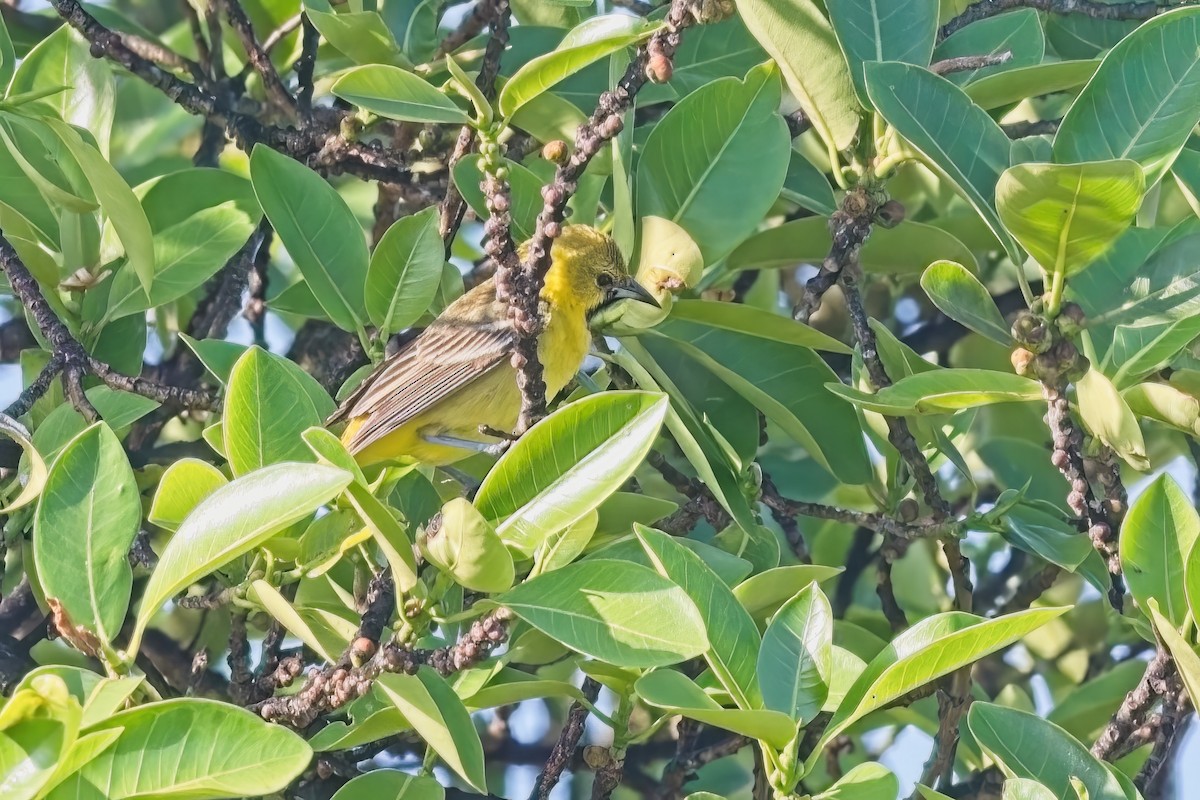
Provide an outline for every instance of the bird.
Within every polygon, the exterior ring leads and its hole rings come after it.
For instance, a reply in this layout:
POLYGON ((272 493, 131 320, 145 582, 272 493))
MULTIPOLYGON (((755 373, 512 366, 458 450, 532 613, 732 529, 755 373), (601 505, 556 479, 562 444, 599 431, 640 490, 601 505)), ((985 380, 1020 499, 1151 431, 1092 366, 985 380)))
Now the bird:
MULTIPOLYGON (((329 426, 349 421, 340 439, 362 468, 385 463, 420 463, 444 467, 478 452, 491 452, 504 441, 493 434, 512 431, 520 414, 521 398, 511 357, 518 337, 508 315, 508 304, 499 298, 494 277, 481 283, 450 304, 431 324, 384 360, 354 391, 327 421, 329 426)), ((589 225, 565 225, 551 247, 551 261, 540 295, 540 310, 545 321, 537 350, 544 369, 547 397, 553 398, 569 383, 581 367, 592 345, 588 320, 600 310, 626 299, 658 306, 657 299, 630 274, 614 239, 589 225)))

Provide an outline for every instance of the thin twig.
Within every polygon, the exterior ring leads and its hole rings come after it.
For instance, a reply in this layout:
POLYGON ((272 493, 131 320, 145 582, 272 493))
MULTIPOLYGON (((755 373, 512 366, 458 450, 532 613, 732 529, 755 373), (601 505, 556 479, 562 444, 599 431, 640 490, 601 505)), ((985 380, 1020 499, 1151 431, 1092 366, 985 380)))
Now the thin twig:
POLYGON ((1013 56, 1012 51, 1008 50, 997 54, 962 56, 940 60, 930 65, 929 69, 936 74, 943 75, 959 72, 980 70, 988 67, 1001 65, 1012 60, 1013 56))
POLYGON ((1101 20, 1141 20, 1148 19, 1172 7, 1191 4, 1190 2, 1160 3, 1153 0, 1145 0, 1138 2, 1108 3, 1091 0, 982 0, 969 6, 960 14, 944 25, 940 30, 939 38, 943 39, 972 23, 1018 8, 1031 8, 1058 15, 1077 14, 1101 20))
MULTIPOLYGON (((550 795, 573 756, 585 729, 585 725, 588 714, 588 706, 576 700, 570 708, 563 728, 542 770, 530 795, 530 800, 549 800, 550 795)), ((582 688, 583 694, 589 704, 595 703, 601 685, 589 677, 585 679, 582 688)))
POLYGON ((241 5, 240 0, 222 0, 230 26, 236 32, 249 61, 262 81, 268 98, 281 110, 289 114, 294 114, 297 109, 296 101, 285 87, 277 70, 255 35, 251 21, 241 5))

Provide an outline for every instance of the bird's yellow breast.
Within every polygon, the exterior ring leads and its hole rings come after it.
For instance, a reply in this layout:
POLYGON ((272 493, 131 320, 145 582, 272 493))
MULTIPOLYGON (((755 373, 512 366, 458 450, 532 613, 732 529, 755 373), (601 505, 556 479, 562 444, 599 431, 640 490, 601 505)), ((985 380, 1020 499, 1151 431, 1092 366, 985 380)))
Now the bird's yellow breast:
MULTIPOLYGON (((506 362, 490 370, 431 408, 421 413, 355 455, 363 465, 404 458, 434 465, 448 464, 471 455, 471 450, 428 442, 430 436, 443 436, 492 443, 496 441, 480 433, 480 425, 503 431, 513 431, 519 415, 521 402, 515 370, 506 362)), ((539 343, 539 355, 543 365, 548 398, 554 397, 571 381, 580 368, 590 348, 590 335, 584 311, 571 308, 552 307, 539 343)), ((362 420, 352 420, 344 436, 350 436, 362 420)))

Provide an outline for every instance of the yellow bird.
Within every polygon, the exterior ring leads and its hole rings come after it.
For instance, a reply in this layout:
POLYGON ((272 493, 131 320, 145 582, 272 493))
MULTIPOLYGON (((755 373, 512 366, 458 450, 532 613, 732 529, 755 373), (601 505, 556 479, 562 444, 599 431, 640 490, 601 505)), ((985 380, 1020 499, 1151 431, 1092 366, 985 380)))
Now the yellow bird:
MULTIPOLYGON (((455 301, 427 328, 377 367, 327 422, 350 421, 341 439, 362 466, 405 459, 444 466, 499 443, 481 432, 481 428, 511 432, 519 415, 521 401, 511 357, 516 337, 507 315, 507 304, 497 299, 494 280, 485 281, 455 301)), ((561 391, 579 370, 590 348, 589 318, 600 309, 626 297, 658 306, 656 299, 629 274, 614 240, 588 225, 565 225, 551 250, 551 262, 540 297, 546 324, 538 345, 549 398, 561 391)))

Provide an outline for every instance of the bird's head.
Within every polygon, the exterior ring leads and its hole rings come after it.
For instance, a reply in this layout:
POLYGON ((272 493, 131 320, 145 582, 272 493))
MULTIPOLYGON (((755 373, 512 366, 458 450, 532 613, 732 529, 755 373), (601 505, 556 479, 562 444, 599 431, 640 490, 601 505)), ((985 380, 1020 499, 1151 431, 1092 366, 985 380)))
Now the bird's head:
POLYGON ((566 225, 554 241, 551 252, 552 264, 547 274, 542 296, 554 306, 580 308, 589 316, 619 300, 630 299, 658 306, 656 299, 628 272, 624 259, 613 239, 588 225, 566 225))

